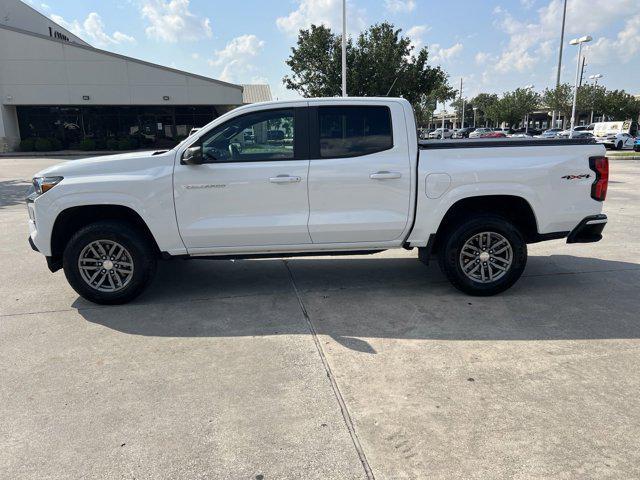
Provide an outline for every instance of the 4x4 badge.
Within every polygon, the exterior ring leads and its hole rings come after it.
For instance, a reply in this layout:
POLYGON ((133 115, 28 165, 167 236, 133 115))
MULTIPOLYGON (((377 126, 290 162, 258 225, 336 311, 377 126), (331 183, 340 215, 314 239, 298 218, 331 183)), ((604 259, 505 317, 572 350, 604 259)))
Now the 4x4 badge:
POLYGON ((587 179, 591 177, 591 175, 589 174, 582 174, 578 175, 566 175, 560 178, 563 178, 561 179, 572 180, 587 179))

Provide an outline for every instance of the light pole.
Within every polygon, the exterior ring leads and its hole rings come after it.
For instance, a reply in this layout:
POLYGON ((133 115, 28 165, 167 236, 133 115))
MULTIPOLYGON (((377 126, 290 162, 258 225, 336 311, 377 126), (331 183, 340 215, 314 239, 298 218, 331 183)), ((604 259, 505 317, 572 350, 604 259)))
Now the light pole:
POLYGON ((594 92, 592 100, 592 108, 590 122, 592 125, 594 118, 595 98, 597 91, 596 93, 598 82, 598 80, 604 76, 600 74, 589 75, 589 79, 593 80, 595 88, 594 87, 594 92))
POLYGON ((474 114, 473 127, 476 128, 476 123, 477 113, 478 107, 473 106, 475 107, 473 107, 474 114))
POLYGON ((445 117, 446 111, 445 102, 443 101, 442 119, 442 123, 441 140, 444 141, 445 139, 445 117))
MULTIPOLYGON (((562 23, 560 40, 559 53, 557 72, 556 83, 556 91, 560 84, 562 62, 563 48, 564 37, 566 17, 567 5, 567 0, 564 0, 562 23)), ((553 110, 552 117, 552 128, 556 128, 556 112, 557 111, 553 110)))
POLYGON ((593 39, 588 35, 582 37, 571 40, 570 43, 572 45, 578 45, 579 48, 578 52, 576 74, 574 92, 571 121, 570 138, 573 138, 575 123, 576 108, 578 88, 580 73, 581 52, 582 48, 582 44, 589 42, 593 39))
POLYGON ((347 96, 347 60, 346 56, 347 36, 346 27, 347 29, 346 14, 346 0, 343 0, 343 6, 342 39, 342 96, 345 97, 347 96))

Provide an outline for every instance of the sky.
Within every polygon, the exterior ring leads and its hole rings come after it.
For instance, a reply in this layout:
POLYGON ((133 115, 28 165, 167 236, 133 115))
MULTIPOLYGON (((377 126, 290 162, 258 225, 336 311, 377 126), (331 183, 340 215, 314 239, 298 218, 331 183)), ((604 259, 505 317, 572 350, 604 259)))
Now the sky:
MULTIPOLYGON (((296 40, 298 30, 314 23, 327 25, 341 32, 342 0, 172 0, 25 0, 33 7, 96 47, 159 64, 235 83, 269 83, 275 98, 284 99, 298 97, 282 85, 282 79, 289 71, 285 63, 296 40)), ((529 85, 540 91, 555 84, 563 0, 459 0, 452 2, 428 0, 347 0, 348 32, 353 36, 371 24, 386 21, 393 23, 411 38, 416 47, 428 46, 430 54, 429 64, 442 66, 450 75, 450 82, 458 88, 462 77, 464 96, 470 98, 481 92, 498 93, 529 85)), ((578 47, 567 45, 570 39, 589 34, 594 39, 584 51, 586 58, 585 78, 593 74, 603 75, 600 83, 612 89, 624 89, 633 94, 640 94, 640 0, 568 0, 565 52, 563 58, 562 81, 574 84, 578 47)))

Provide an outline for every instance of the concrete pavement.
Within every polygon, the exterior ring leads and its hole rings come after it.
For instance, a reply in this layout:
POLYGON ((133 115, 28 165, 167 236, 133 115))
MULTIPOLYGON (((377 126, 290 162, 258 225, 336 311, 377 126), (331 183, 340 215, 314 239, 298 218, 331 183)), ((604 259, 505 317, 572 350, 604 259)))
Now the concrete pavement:
POLYGON ((638 287, 640 278, 640 161, 612 162, 610 194, 605 211, 611 220, 599 244, 569 246, 557 241, 530 246, 530 262, 522 280, 502 296, 484 299, 466 297, 453 290, 435 266, 423 267, 412 252, 392 252, 362 257, 240 261, 175 261, 162 264, 153 286, 137 302, 121 307, 98 307, 78 298, 60 272, 50 275, 42 258, 27 246, 26 210, 21 200, 31 174, 54 161, 0 158, 0 471, 9 478, 219 478, 262 479, 299 478, 337 479, 506 478, 639 478, 640 472, 640 407, 637 401, 640 336, 638 287))

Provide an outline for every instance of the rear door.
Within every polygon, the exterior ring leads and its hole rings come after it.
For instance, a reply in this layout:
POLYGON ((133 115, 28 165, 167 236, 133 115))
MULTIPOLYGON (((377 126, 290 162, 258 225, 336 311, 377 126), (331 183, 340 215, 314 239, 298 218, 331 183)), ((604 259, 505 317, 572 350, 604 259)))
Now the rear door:
POLYGON ((310 207, 309 230, 313 243, 365 243, 393 241, 401 237, 409 220, 411 184, 411 168, 404 111, 400 103, 371 101, 364 104, 355 103, 351 105, 341 102, 313 104, 310 108, 310 137, 309 201, 310 207))
POLYGON ((197 143, 202 149, 205 163, 201 165, 186 165, 178 160, 174 172, 174 185, 176 213, 181 236, 190 253, 203 253, 224 247, 262 247, 274 245, 311 244, 307 226, 309 211, 307 190, 308 168, 308 131, 306 103, 301 108, 299 102, 296 107, 259 110, 237 116, 214 128, 200 137, 197 143))

